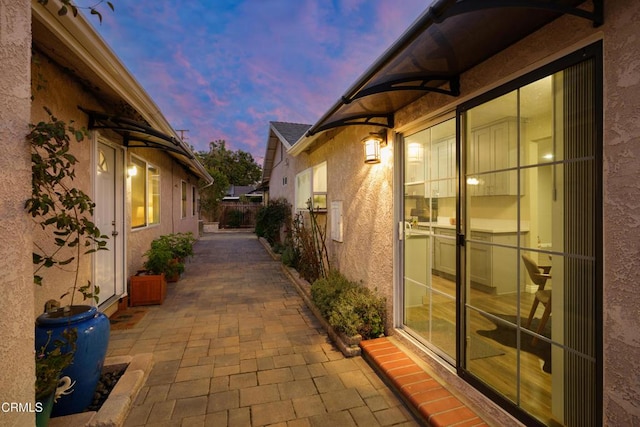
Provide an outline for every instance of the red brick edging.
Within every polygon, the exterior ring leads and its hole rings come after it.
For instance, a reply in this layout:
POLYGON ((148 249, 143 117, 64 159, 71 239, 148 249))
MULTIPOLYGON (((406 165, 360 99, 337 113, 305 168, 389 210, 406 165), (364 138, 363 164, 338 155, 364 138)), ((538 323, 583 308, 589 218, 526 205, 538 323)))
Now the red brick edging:
POLYGON ((385 337, 361 342, 362 354, 381 374, 385 376, 401 395, 430 426, 438 427, 451 426, 462 427, 489 426, 480 417, 447 390, 412 360, 400 349, 385 337))

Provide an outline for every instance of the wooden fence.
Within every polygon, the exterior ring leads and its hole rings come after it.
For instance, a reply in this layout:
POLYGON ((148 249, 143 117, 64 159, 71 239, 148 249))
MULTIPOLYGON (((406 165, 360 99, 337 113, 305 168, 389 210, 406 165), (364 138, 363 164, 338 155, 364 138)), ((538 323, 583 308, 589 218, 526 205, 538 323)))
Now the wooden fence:
POLYGON ((254 228, 256 224, 256 217, 258 211, 262 205, 254 203, 246 203, 224 202, 220 206, 219 228, 223 229, 236 228, 254 228))

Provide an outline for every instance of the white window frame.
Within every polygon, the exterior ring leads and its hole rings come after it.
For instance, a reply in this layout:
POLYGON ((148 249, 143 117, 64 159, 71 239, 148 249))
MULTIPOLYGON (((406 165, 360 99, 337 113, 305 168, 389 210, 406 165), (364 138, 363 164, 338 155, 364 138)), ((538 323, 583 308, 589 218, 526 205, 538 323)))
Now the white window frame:
POLYGON ((295 186, 295 206, 297 210, 309 210, 308 203, 310 199, 313 201, 323 197, 324 201, 323 206, 316 207, 314 204, 314 210, 323 212, 327 212, 327 162, 324 161, 302 171, 296 175, 295 186))
POLYGON ((188 195, 188 193, 187 188, 188 190, 187 182, 183 180, 181 180, 181 198, 180 203, 181 215, 181 219, 183 219, 187 218, 188 195))
MULTIPOLYGON (((131 212, 131 229, 136 230, 159 225, 161 221, 161 216, 158 212, 158 221, 154 223, 149 208, 153 197, 149 182, 149 170, 152 169, 158 172, 158 202, 156 207, 154 204, 154 209, 157 209, 160 213, 161 205, 161 177, 160 168, 141 157, 133 154, 131 154, 131 163, 138 162, 141 167, 144 163, 144 167, 142 171, 136 169, 136 173, 144 173, 144 223, 140 225, 133 225, 133 212, 131 212)), ((133 198, 133 187, 131 187, 131 198, 133 198)), ((130 202, 130 209, 133 209, 133 207, 130 202)), ((134 164, 131 166, 138 166, 134 164)))
POLYGON ((191 214, 192 216, 196 216, 197 212, 197 190, 195 185, 191 185, 192 189, 191 193, 192 195, 191 208, 191 214))

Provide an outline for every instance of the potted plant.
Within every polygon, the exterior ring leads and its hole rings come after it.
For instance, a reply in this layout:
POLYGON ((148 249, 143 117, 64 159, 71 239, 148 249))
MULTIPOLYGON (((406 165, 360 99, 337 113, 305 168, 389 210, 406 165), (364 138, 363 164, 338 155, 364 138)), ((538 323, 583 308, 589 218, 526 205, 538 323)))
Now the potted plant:
MULTIPOLYGON (((84 299, 97 302, 99 289, 93 287, 90 282, 79 287, 79 263, 81 255, 105 249, 107 236, 102 235, 91 219, 95 205, 89 196, 73 185, 77 160, 70 152, 71 134, 79 142, 84 139, 85 132, 55 118, 49 110, 45 108, 49 116, 49 121, 30 126, 30 131, 26 138, 31 147, 32 171, 32 194, 24 206, 36 224, 52 239, 41 238, 34 242, 33 262, 35 266, 34 283, 42 286, 44 271, 56 267, 69 271, 73 274, 72 282, 60 299, 70 296, 70 304, 46 311, 36 319, 35 343, 36 350, 44 349, 45 354, 55 351, 54 345, 64 338, 65 331, 75 330, 78 337, 76 342, 75 363, 63 368, 63 375, 68 376, 75 382, 74 392, 61 397, 53 409, 53 416, 81 412, 90 404, 102 370, 109 338, 109 319, 93 305, 75 305, 76 292, 80 293, 84 299)), ((45 357, 41 364, 46 364, 49 359, 45 357)))
POLYGON ((175 258, 179 260, 183 264, 187 258, 193 255, 193 246, 196 240, 191 231, 186 233, 177 233, 171 234, 166 236, 173 254, 175 258))
POLYGON ((131 306, 155 304, 162 304, 166 295, 166 283, 169 277, 173 278, 178 276, 184 270, 184 264, 178 261, 175 257, 168 239, 162 236, 152 241, 150 249, 143 255, 147 258, 144 264, 144 269, 137 272, 138 273, 130 278, 130 288, 129 297, 131 306))
POLYGON ((169 282, 177 281, 179 277, 184 271, 184 266, 183 257, 181 259, 177 244, 178 240, 172 235, 166 235, 152 241, 150 249, 144 254, 147 258, 144 264, 145 269, 154 274, 164 274, 169 282))

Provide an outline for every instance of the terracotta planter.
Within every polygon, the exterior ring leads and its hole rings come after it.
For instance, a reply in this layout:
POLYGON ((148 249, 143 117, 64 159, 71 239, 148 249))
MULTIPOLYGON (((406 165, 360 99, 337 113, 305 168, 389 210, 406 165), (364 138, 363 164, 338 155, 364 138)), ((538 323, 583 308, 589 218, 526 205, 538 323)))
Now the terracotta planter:
POLYGON ((163 304, 166 294, 166 280, 164 274, 158 275, 140 273, 134 276, 131 276, 130 281, 129 298, 130 306, 148 305, 163 304))

